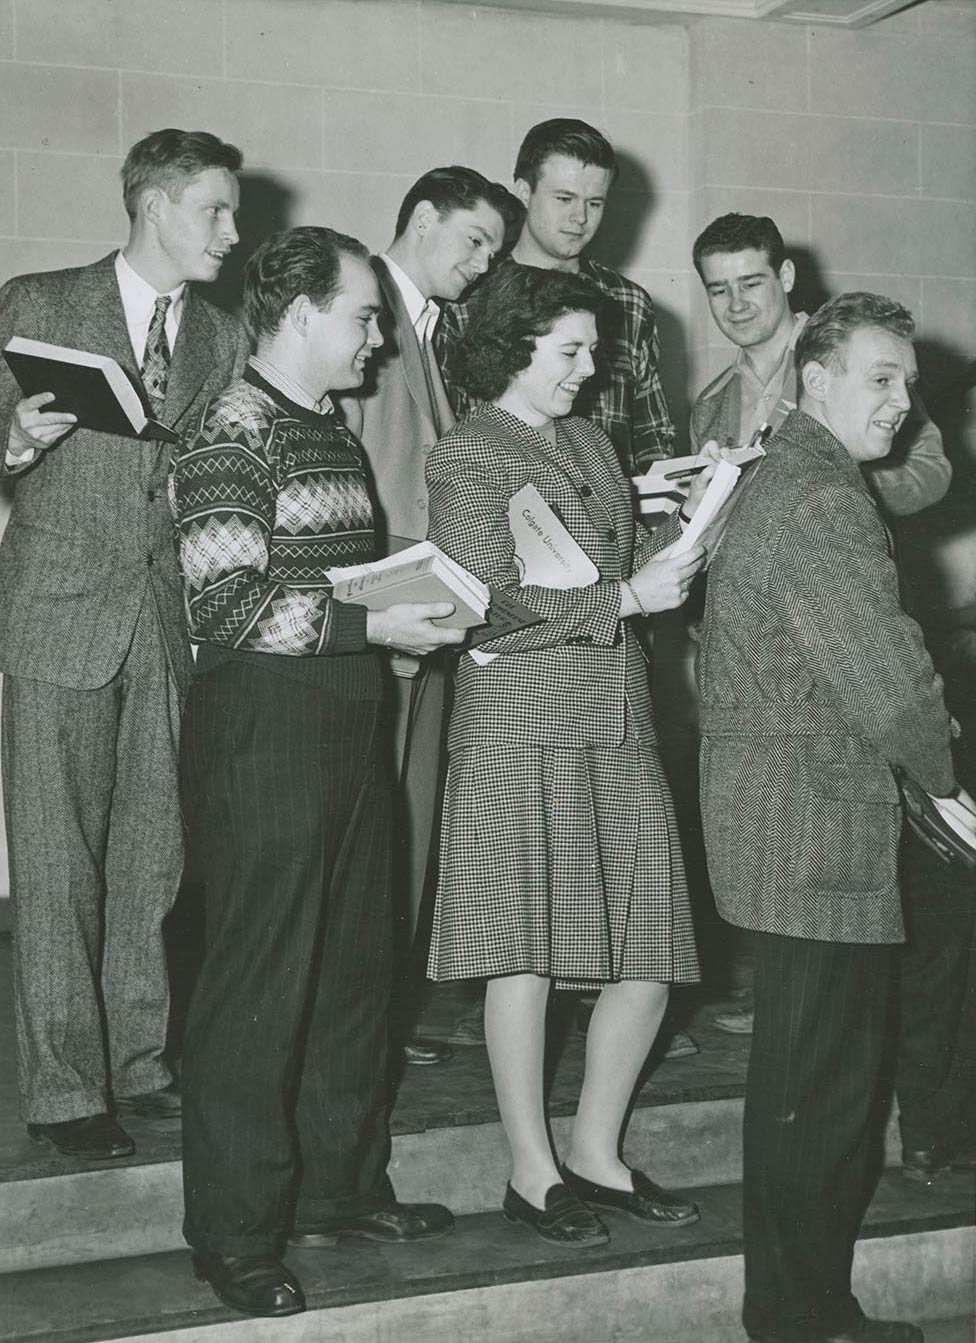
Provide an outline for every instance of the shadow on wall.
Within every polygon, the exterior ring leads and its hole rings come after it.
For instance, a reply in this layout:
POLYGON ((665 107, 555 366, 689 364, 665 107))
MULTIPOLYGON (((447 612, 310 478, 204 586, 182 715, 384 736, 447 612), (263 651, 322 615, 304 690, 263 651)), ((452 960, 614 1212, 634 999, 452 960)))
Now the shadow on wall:
POLYGON ((262 242, 272 233, 290 226, 294 192, 275 177, 261 173, 243 172, 239 178, 241 195, 237 221, 240 239, 223 265, 218 279, 206 289, 206 297, 224 310, 240 315, 243 287, 243 272, 248 259, 262 242))

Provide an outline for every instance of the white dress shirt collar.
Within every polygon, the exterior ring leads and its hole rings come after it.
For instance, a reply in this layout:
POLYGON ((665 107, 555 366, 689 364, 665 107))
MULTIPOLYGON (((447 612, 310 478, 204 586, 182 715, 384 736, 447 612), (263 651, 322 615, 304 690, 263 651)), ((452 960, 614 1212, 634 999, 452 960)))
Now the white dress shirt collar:
MULTIPOLYGON (((155 288, 139 275, 119 250, 115 259, 115 266, 127 328, 137 363, 141 366, 145 351, 146 340, 158 297, 162 297, 155 288)), ((167 294, 172 300, 166 315, 165 328, 171 353, 174 347, 183 309, 186 286, 185 281, 167 294)))
POLYGON ((432 340, 433 332, 440 314, 440 307, 434 300, 425 298, 415 283, 387 253, 381 253, 380 258, 386 266, 401 295, 409 317, 419 341, 432 340))

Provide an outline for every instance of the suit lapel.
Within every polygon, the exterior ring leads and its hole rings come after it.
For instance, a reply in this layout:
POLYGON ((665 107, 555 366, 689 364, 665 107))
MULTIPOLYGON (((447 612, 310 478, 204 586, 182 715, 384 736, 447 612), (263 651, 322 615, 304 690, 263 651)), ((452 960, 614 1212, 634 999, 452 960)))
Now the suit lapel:
POLYGON ((380 257, 373 257, 372 264, 393 320, 394 336, 406 386, 411 397, 420 412, 430 423, 439 436, 453 425, 454 418, 435 360, 431 361, 431 375, 433 402, 429 392, 419 342, 398 286, 380 257))
POLYGON ((172 357, 162 419, 169 426, 175 428, 214 366, 214 344, 217 334, 204 305, 195 296, 189 285, 185 292, 183 311, 172 357))
POLYGON ((68 306, 73 311, 77 325, 66 324, 66 336, 80 349, 114 358, 135 381, 136 386, 141 392, 141 380, 136 359, 130 341, 115 269, 115 252, 93 265, 80 270, 71 289, 64 297, 68 306))

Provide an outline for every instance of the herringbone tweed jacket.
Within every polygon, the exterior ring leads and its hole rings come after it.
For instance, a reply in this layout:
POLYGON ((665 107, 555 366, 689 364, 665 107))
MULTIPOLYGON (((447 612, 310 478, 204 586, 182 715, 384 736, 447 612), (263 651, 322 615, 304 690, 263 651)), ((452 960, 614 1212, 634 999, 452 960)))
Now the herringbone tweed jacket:
POLYGON ((485 649, 503 654, 483 667, 462 655, 448 744, 451 751, 489 740, 533 741, 556 749, 619 745, 624 739, 627 705, 638 734, 645 743, 655 740, 644 658, 628 621, 619 620, 619 582, 681 534, 674 518, 651 536, 642 525, 635 526, 630 491, 609 438, 593 422, 572 416, 556 421, 556 445, 516 417, 492 405, 480 405, 436 445, 427 460, 431 539, 488 585, 511 593, 545 617, 542 623, 486 643, 485 649), (535 486, 600 572, 600 580, 585 588, 562 590, 532 586, 521 587, 507 511, 510 498, 528 482, 535 486))
MULTIPOLYGON (((170 446, 76 429, 18 473, 13 511, 0 547, 0 671, 74 689, 92 689, 108 683, 125 658, 148 584, 159 614, 174 676, 182 684, 189 675, 189 652, 166 487, 170 446)), ((0 292, 0 348, 15 334, 111 356, 140 383, 116 278, 114 252, 91 266, 15 277, 0 292)), ((205 404, 241 371, 247 356, 247 341, 239 322, 206 302, 192 288, 188 289, 173 354, 162 420, 178 431, 189 425, 205 404)), ((4 450, 13 407, 23 397, 4 360, 0 360, 0 445, 4 450)))
POLYGON ((738 926, 791 936, 851 943, 886 943, 904 938, 896 871, 901 811, 892 766, 901 766, 933 794, 946 794, 953 786, 949 725, 940 686, 918 628, 900 606, 896 570, 888 550, 885 529, 858 467, 834 435, 800 411, 786 418, 740 500, 710 571, 697 675, 702 704, 701 799, 710 877, 721 915, 738 926))

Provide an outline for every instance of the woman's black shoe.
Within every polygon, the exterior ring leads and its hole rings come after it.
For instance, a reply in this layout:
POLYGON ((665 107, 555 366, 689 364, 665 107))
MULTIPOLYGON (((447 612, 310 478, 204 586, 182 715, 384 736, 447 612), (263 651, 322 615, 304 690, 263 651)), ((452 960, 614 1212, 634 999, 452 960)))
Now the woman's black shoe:
POLYGON ((282 1262, 270 1255, 235 1257, 197 1250, 193 1254, 193 1271, 199 1280, 208 1282, 219 1300, 229 1307, 249 1315, 273 1317, 285 1316, 304 1311, 306 1307, 304 1295, 296 1277, 282 1262))
POLYGON ((611 1239, 604 1224, 566 1185, 559 1183, 553 1185, 546 1191, 544 1211, 537 1209, 520 1196, 508 1183, 503 1203, 503 1212, 507 1221, 514 1223, 521 1223, 535 1230, 541 1238, 555 1244, 576 1246, 582 1248, 605 1244, 611 1239))
POLYGON ((563 1165, 561 1170, 566 1186, 587 1204, 616 1210, 643 1222, 675 1226, 689 1225, 700 1220, 698 1204, 681 1198, 659 1187, 638 1170, 631 1171, 633 1191, 619 1190, 582 1178, 563 1165))

